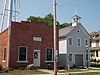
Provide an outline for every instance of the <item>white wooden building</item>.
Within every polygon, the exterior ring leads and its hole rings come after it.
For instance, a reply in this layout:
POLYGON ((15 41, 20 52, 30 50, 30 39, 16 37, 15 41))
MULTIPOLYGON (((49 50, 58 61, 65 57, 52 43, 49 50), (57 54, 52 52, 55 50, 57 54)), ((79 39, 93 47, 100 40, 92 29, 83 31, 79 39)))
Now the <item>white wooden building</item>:
POLYGON ((88 65, 89 67, 90 61, 90 49, 89 51, 90 44, 90 40, 91 38, 89 34, 79 21, 80 21, 81 17, 80 17, 77 15, 73 16, 72 19, 73 21, 72 26, 66 27, 59 30, 59 65, 65 67, 69 67, 67 66, 72 67, 74 66, 72 65, 79 66, 86 66, 88 65))

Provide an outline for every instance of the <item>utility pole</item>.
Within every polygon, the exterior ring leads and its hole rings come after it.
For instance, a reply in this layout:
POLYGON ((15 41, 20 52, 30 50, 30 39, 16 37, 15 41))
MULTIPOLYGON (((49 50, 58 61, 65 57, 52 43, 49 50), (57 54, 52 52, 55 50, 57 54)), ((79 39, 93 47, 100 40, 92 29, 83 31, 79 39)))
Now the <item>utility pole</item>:
MULTIPOLYGON (((54 19, 53 29, 54 35, 54 51, 57 50, 56 41, 56 0, 53 0, 53 13, 54 17, 53 15, 54 19)), ((54 53, 54 75, 57 75, 57 62, 55 61, 56 55, 54 53)))

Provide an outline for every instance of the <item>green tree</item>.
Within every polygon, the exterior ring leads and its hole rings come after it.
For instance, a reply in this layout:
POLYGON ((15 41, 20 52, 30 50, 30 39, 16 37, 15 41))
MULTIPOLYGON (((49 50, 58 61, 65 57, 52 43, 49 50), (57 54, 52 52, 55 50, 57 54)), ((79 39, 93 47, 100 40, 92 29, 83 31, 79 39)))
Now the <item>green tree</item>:
MULTIPOLYGON (((42 18, 41 17, 29 16, 31 17, 27 18, 27 21, 33 21, 38 22, 42 22, 49 26, 53 26, 53 16, 50 12, 49 14, 42 18)), ((57 29, 59 29, 72 25, 68 23, 66 23, 61 24, 57 21, 56 21, 57 29)))
POLYGON ((70 24, 68 23, 62 23, 64 24, 60 24, 60 25, 56 27, 59 29, 66 27, 71 26, 71 22, 70 24))

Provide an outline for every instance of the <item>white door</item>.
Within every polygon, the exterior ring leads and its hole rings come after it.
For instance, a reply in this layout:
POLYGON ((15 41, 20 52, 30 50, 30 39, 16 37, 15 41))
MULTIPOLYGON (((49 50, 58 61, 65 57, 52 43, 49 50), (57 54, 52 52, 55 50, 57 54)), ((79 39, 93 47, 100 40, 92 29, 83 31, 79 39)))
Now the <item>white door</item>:
POLYGON ((40 50, 34 50, 33 54, 33 58, 34 58, 33 60, 34 64, 33 62, 34 66, 40 66, 40 50))

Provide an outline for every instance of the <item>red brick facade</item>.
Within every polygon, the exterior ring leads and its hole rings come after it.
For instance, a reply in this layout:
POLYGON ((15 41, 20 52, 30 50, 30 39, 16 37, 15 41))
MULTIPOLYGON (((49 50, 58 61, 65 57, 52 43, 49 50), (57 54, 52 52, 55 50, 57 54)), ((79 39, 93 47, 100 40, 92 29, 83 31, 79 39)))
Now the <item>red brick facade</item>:
MULTIPOLYGON (((46 55, 45 52, 46 48, 53 48, 53 28, 45 25, 45 24, 38 22, 20 22, 22 23, 18 22, 11 22, 11 29, 10 44, 9 43, 10 47, 8 51, 8 30, 6 30, 0 34, 0 64, 6 67, 16 67, 25 66, 29 64, 32 64, 33 62, 33 54, 34 50, 40 50, 40 66, 45 66, 46 62, 45 64, 45 59, 46 55), (26 46, 28 47, 27 54, 27 61, 29 62, 17 62, 18 60, 18 47, 21 46, 26 46), (3 50, 5 46, 7 48, 6 57, 6 62, 3 62, 3 50), (41 37, 42 39, 42 41, 35 41, 34 42, 33 37, 41 37)), ((57 39, 58 41, 58 37, 57 35, 57 39)), ((58 32, 57 33, 58 35, 58 32)), ((58 42, 57 43, 58 45, 58 42)))

